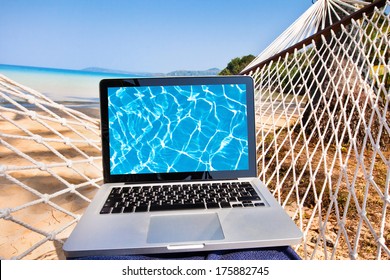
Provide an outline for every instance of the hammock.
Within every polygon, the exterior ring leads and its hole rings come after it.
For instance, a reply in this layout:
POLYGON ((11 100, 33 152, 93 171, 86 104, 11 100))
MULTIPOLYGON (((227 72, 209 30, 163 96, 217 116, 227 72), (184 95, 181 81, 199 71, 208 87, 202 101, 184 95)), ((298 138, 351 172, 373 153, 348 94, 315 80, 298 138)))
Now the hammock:
POLYGON ((304 232, 304 240, 296 249, 304 259, 390 259, 390 198, 389 194, 390 170, 390 68, 389 64, 390 52, 389 36, 390 32, 389 12, 390 2, 385 0, 372 3, 364 1, 319 0, 242 72, 254 78, 256 90, 256 108, 258 119, 266 121, 257 128, 259 176, 273 192, 279 201, 304 232), (278 125, 282 119, 285 125, 268 126, 271 122, 278 125))
MULTIPOLYGON (((259 177, 271 190, 280 203, 304 232, 304 241, 295 248, 303 259, 390 259, 390 195, 390 153, 389 32, 389 16, 390 2, 386 0, 372 2, 347 0, 319 0, 242 72, 254 78, 256 90, 257 142, 259 177)), ((99 122, 83 113, 52 101, 43 95, 0 75, 0 259, 18 259, 63 258, 61 247, 102 182, 101 157, 99 122)))

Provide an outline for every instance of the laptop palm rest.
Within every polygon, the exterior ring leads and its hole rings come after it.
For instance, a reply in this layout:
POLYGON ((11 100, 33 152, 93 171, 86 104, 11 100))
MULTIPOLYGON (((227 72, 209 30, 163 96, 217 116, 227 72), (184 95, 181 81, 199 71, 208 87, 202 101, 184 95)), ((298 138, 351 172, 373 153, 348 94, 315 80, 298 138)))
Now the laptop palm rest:
POLYGON ((150 222, 147 239, 147 243, 173 243, 177 244, 179 242, 196 242, 210 240, 220 240, 225 238, 220 223, 217 213, 210 213, 208 214, 165 215, 152 216, 150 222))

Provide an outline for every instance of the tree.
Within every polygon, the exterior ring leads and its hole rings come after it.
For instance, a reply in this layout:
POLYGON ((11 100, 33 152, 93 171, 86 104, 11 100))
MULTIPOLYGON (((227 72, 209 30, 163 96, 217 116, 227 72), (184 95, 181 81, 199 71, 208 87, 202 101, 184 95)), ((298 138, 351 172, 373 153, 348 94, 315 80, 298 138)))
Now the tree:
POLYGON ((220 75, 237 75, 252 61, 255 57, 254 55, 250 54, 251 55, 244 56, 240 58, 240 57, 233 58, 228 64, 227 67, 222 70, 219 74, 220 75))

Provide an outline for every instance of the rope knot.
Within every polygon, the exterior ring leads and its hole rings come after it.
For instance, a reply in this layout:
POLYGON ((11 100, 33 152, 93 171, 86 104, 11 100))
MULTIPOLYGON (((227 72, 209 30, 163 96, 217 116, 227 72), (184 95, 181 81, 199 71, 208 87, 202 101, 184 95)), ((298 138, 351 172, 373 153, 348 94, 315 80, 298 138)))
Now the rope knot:
POLYGON ((27 98, 27 102, 31 104, 35 104, 36 102, 36 98, 33 96, 28 96, 27 98))
POLYGON ((356 260, 358 258, 358 254, 354 252, 350 252, 350 257, 352 260, 356 260))
POLYGON ((46 171, 47 169, 46 165, 43 163, 41 162, 37 164, 38 168, 42 171, 46 171))
POLYGON ((0 165, 0 176, 1 176, 5 175, 5 171, 7 170, 7 166, 3 165, 0 165))
POLYGON ((381 238, 377 238, 376 242, 377 240, 377 244, 378 243, 382 245, 385 245, 385 238, 383 237, 379 237, 381 238))
POLYGON ((65 137, 67 138, 64 138, 64 144, 66 145, 70 145, 71 141, 69 137, 65 137))
POLYGON ((33 111, 31 111, 30 110, 29 115, 32 120, 36 120, 37 118, 37 113, 33 111))
MULTIPOLYGON (((386 194, 384 196, 384 202, 389 204, 390 206, 390 195, 386 194)), ((1 172, 1 168, 0 166, 0 170, 1 172)))
POLYGON ((43 138, 39 135, 34 135, 33 137, 33 141, 34 139, 37 143, 41 144, 43 142, 43 138))
POLYGON ((47 204, 49 201, 50 197, 47 193, 42 195, 43 203, 47 204))
POLYGON ((56 235, 55 233, 51 232, 51 233, 47 235, 47 236, 49 240, 49 241, 53 241, 55 239, 56 235))
POLYGON ((1 209, 0 212, 0 219, 10 220, 11 218, 11 209, 9 208, 4 208, 6 209, 1 209))
POLYGON ((70 189, 70 193, 74 194, 76 191, 75 185, 73 184, 71 184, 68 188, 70 189))

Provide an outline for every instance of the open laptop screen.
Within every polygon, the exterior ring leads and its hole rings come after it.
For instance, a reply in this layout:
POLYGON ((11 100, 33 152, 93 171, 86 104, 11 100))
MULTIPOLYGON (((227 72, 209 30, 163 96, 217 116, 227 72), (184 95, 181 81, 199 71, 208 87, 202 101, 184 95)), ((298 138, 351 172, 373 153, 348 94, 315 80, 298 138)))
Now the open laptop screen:
POLYGON ((253 81, 248 77, 207 77, 199 78, 161 78, 114 80, 103 80, 101 84, 102 110, 103 156, 105 176, 111 177, 109 181, 141 181, 226 178, 237 178, 252 171, 253 160, 250 147, 253 141, 253 81))

